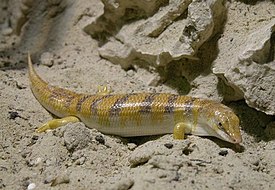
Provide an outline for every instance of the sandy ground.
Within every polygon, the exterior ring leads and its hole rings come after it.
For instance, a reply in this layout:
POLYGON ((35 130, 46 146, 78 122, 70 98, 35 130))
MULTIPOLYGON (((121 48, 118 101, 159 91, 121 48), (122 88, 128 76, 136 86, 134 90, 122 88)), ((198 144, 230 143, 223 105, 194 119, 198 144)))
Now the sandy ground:
MULTIPOLYGON (((217 139, 188 136, 186 140, 180 141, 173 140, 172 135, 167 135, 152 137, 123 138, 103 134, 93 129, 89 129, 82 123, 71 124, 43 134, 37 134, 34 130, 53 117, 34 98, 29 87, 26 63, 27 50, 31 52, 38 72, 44 79, 52 84, 64 87, 79 92, 96 93, 98 85, 109 85, 115 93, 122 92, 135 92, 152 91, 177 93, 177 89, 165 84, 161 84, 156 87, 148 86, 147 81, 156 75, 144 69, 130 70, 126 71, 99 56, 97 49, 99 44, 82 30, 87 21, 85 14, 86 7, 90 7, 90 13, 99 14, 100 5, 96 0, 85 3, 71 3, 60 13, 55 13, 51 21, 43 21, 41 16, 33 15, 26 20, 19 35, 9 32, 10 28, 2 26, 0 40, 0 127, 0 189, 173 189, 275 189, 275 143, 272 131, 274 124, 274 116, 268 116, 249 107, 242 101, 233 102, 228 104, 240 115, 243 139, 243 143, 239 146, 235 146, 217 139), (269 123, 268 132, 266 127, 269 123)), ((243 1, 228 2, 228 22, 221 40, 230 38, 229 31, 242 31, 243 22, 256 14, 252 9, 265 9, 273 3, 247 3, 243 1), (245 10, 250 14, 240 14, 241 10, 245 10)), ((0 3, 2 9, 1 20, 8 17, 6 5, 0 3)), ((227 45, 224 41, 220 45, 223 50, 227 45)))

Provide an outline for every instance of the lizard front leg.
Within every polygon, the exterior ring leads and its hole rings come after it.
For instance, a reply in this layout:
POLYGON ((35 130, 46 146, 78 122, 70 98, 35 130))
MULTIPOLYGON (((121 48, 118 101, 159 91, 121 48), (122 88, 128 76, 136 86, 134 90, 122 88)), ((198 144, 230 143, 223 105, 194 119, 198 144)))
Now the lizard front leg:
POLYGON ((185 123, 179 122, 181 123, 177 123, 174 127, 173 132, 173 138, 176 139, 184 139, 185 132, 185 128, 187 127, 185 123))

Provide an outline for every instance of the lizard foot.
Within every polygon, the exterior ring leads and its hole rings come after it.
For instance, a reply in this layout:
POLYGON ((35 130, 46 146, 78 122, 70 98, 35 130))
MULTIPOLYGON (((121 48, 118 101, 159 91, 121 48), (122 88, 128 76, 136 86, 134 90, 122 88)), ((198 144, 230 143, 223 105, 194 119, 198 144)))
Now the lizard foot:
POLYGON ((40 127, 37 130, 36 128, 36 132, 41 133, 47 131, 45 130, 55 129, 59 127, 63 126, 69 123, 74 123, 80 121, 77 117, 73 116, 67 116, 69 117, 65 117, 60 119, 54 119, 44 124, 40 127))
POLYGON ((178 123, 174 126, 173 133, 173 138, 176 139, 184 139, 185 130, 186 126, 184 123, 178 123))
POLYGON ((111 93, 112 92, 111 88, 109 88, 105 85, 101 86, 98 86, 98 90, 97 94, 100 95, 107 95, 111 93))

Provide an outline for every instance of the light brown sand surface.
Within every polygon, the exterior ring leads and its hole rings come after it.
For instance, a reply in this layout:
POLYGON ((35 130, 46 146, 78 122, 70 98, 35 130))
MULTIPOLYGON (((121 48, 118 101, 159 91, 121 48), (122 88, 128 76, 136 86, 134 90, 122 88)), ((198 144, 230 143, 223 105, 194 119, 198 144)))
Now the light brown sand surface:
MULTIPOLYGON (((199 47, 188 55, 193 62, 195 57, 203 60, 178 68, 178 63, 189 58, 175 58, 163 59, 163 64, 171 64, 165 70, 151 63, 155 61, 158 43, 152 40, 152 46, 156 51, 147 50, 146 57, 142 38, 132 41, 133 36, 130 31, 126 36, 123 32, 127 26, 131 29, 148 18, 154 18, 155 13, 133 21, 115 22, 119 30, 109 35, 107 41, 113 37, 114 43, 129 39, 129 44, 135 53, 119 55, 124 49, 114 49, 115 54, 110 53, 106 41, 91 37, 91 30, 83 30, 104 13, 104 5, 99 1, 29 1, 1 0, 0 5, 0 158, 0 189, 178 189, 245 189, 249 190, 264 189, 275 189, 275 128, 274 107, 268 105, 274 105, 275 79, 273 75, 275 68, 274 55, 275 13, 274 1, 224 1, 224 16, 216 33, 203 43, 192 44, 199 47), (27 51, 32 52, 33 61, 37 71, 47 82, 78 92, 95 93, 99 85, 107 85, 116 93, 143 92, 164 92, 179 93, 214 99, 219 101, 226 100, 228 105, 234 109, 240 118, 243 141, 239 147, 214 138, 205 138, 188 135, 186 140, 174 141, 171 134, 153 137, 122 138, 103 134, 94 129, 89 129, 82 123, 70 124, 52 131, 40 134, 34 132, 36 128, 53 118, 36 100, 30 90, 27 72, 27 51), (238 56, 245 50, 255 53, 251 55, 247 53, 241 59, 266 60, 262 63, 242 64, 238 56), (261 45, 249 41, 248 34, 268 37, 261 45), (133 62, 130 68, 122 69, 128 60, 133 62), (261 87, 259 91, 249 87, 254 83, 261 87), (254 74, 259 77, 255 80, 249 76, 254 74), (234 73, 238 68, 243 75, 234 73), (151 60, 144 63, 144 56, 151 60), (225 87, 221 89, 216 88, 221 84, 225 87), (271 44, 266 48, 266 41, 271 44), (118 63, 123 61, 122 68, 118 63), (140 58, 137 64, 136 58, 140 58)), ((211 30, 206 27, 202 30, 211 30)), ((176 25, 179 19, 174 21, 176 25)))

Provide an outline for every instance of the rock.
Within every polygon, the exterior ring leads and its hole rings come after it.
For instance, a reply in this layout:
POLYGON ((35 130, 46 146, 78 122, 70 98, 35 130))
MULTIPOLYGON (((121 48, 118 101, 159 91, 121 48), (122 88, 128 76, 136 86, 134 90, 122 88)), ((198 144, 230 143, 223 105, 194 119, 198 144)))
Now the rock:
POLYGON ((70 181, 69 175, 67 174, 61 174, 63 175, 59 174, 61 175, 56 176, 53 180, 51 184, 51 186, 54 186, 65 183, 69 183, 70 181))
POLYGON ((157 168, 165 170, 175 171, 179 170, 180 167, 182 167, 182 163, 186 161, 187 159, 183 157, 180 156, 176 157, 173 155, 166 155, 168 156, 160 155, 156 155, 149 160, 148 164, 152 166, 153 168, 157 168))
MULTIPOLYGON (((154 156, 159 155, 165 155, 167 156, 176 153, 182 154, 183 151, 190 146, 191 142, 187 140, 177 141, 173 142, 173 150, 172 148, 170 149, 165 146, 165 144, 171 144, 171 141, 167 140, 164 141, 166 142, 154 141, 150 141, 138 147, 133 151, 129 157, 129 161, 132 167, 134 167, 138 165, 141 165, 145 163, 150 161, 154 156)), ((164 135, 163 139, 167 138, 164 135)))
POLYGON ((101 35, 105 33, 111 34, 116 32, 115 28, 119 28, 127 21, 139 18, 147 17, 153 14, 158 10, 161 5, 168 3, 168 0, 148 0, 144 1, 144 0, 140 1, 136 0, 132 1, 122 0, 115 1, 109 0, 105 0, 101 2, 105 5, 102 8, 101 15, 96 18, 93 22, 87 25, 83 30, 90 34, 94 37, 102 37, 101 35))
POLYGON ((9 20, 11 28, 8 28, 7 35, 14 33, 18 35, 21 33, 21 30, 23 26, 27 20, 27 15, 30 11, 30 7, 31 8, 33 4, 33 0, 27 0, 21 1, 11 0, 7 2, 9 3, 8 4, 9 20))
POLYGON ((85 163, 86 159, 85 157, 83 157, 79 158, 78 160, 76 160, 75 164, 78 165, 83 165, 85 163))
POLYGON ((192 87, 193 87, 190 92, 189 95, 200 98, 212 99, 218 101, 222 101, 222 97, 221 96, 218 92, 217 90, 218 84, 219 81, 217 76, 212 73, 209 74, 205 76, 201 75, 200 75, 195 78, 191 83, 192 87))
POLYGON ((165 143, 164 146, 169 149, 172 149, 173 148, 173 144, 171 143, 165 143))
POLYGON ((54 58, 52 53, 48 52, 44 52, 43 54, 42 52, 41 59, 41 64, 49 67, 53 66, 54 62, 54 58))
POLYGON ((32 190, 36 188, 36 184, 34 183, 30 183, 27 188, 27 190, 32 190))
POLYGON ((128 143, 127 146, 129 150, 133 150, 138 146, 134 143, 128 143))
POLYGON ((251 107, 270 115, 275 115, 275 104, 274 100, 275 94, 275 68, 274 51, 271 49, 274 49, 274 37, 271 36, 275 31, 275 19, 272 19, 269 24, 265 25, 248 35, 243 41, 243 45, 239 47, 237 52, 241 52, 241 53, 234 55, 229 63, 222 63, 220 62, 214 65, 213 72, 217 74, 224 73, 227 83, 240 95, 244 98, 247 104, 251 107))
POLYGON ((126 190, 131 189, 131 188, 134 184, 134 180, 130 178, 126 178, 121 180, 120 180, 114 184, 110 186, 107 186, 106 189, 109 190, 126 190))
POLYGON ((132 77, 135 75, 135 72, 131 69, 127 71, 127 76, 132 77))
POLYGON ((136 21, 131 23, 123 26, 114 37, 99 49, 100 55, 114 63, 119 64, 124 68, 128 68, 133 64, 141 64, 157 66, 164 66, 173 60, 177 60, 183 58, 191 58, 196 59, 196 54, 200 46, 216 32, 215 27, 223 21, 223 11, 225 8, 222 1, 210 0, 212 1, 180 0, 170 2, 161 7, 156 7, 160 4, 153 1, 146 1, 146 3, 137 3, 140 1, 126 1, 120 0, 114 6, 111 1, 104 1, 105 5, 105 12, 101 15, 93 22, 85 27, 84 31, 93 36, 100 32, 115 33, 108 30, 112 27, 108 28, 103 28, 103 18, 105 18, 105 25, 108 23, 113 23, 121 18, 125 10, 129 9, 138 4, 136 11, 143 12, 146 18, 134 17, 136 21), (113 13, 111 18, 111 13, 113 13))
POLYGON ((13 31, 12 28, 6 27, 8 28, 6 28, 1 31, 2 35, 8 36, 12 34, 13 31))
POLYGON ((219 153, 217 153, 221 156, 226 156, 228 154, 228 150, 224 148, 221 148, 219 153))
POLYGON ((104 145, 105 144, 105 140, 103 136, 101 135, 96 135, 95 140, 99 143, 104 145))
POLYGON ((68 150, 70 151, 74 151, 82 149, 86 147, 91 140, 91 137, 89 129, 87 129, 83 123, 80 122, 76 123, 68 123, 64 133, 64 138, 65 144, 68 150))

